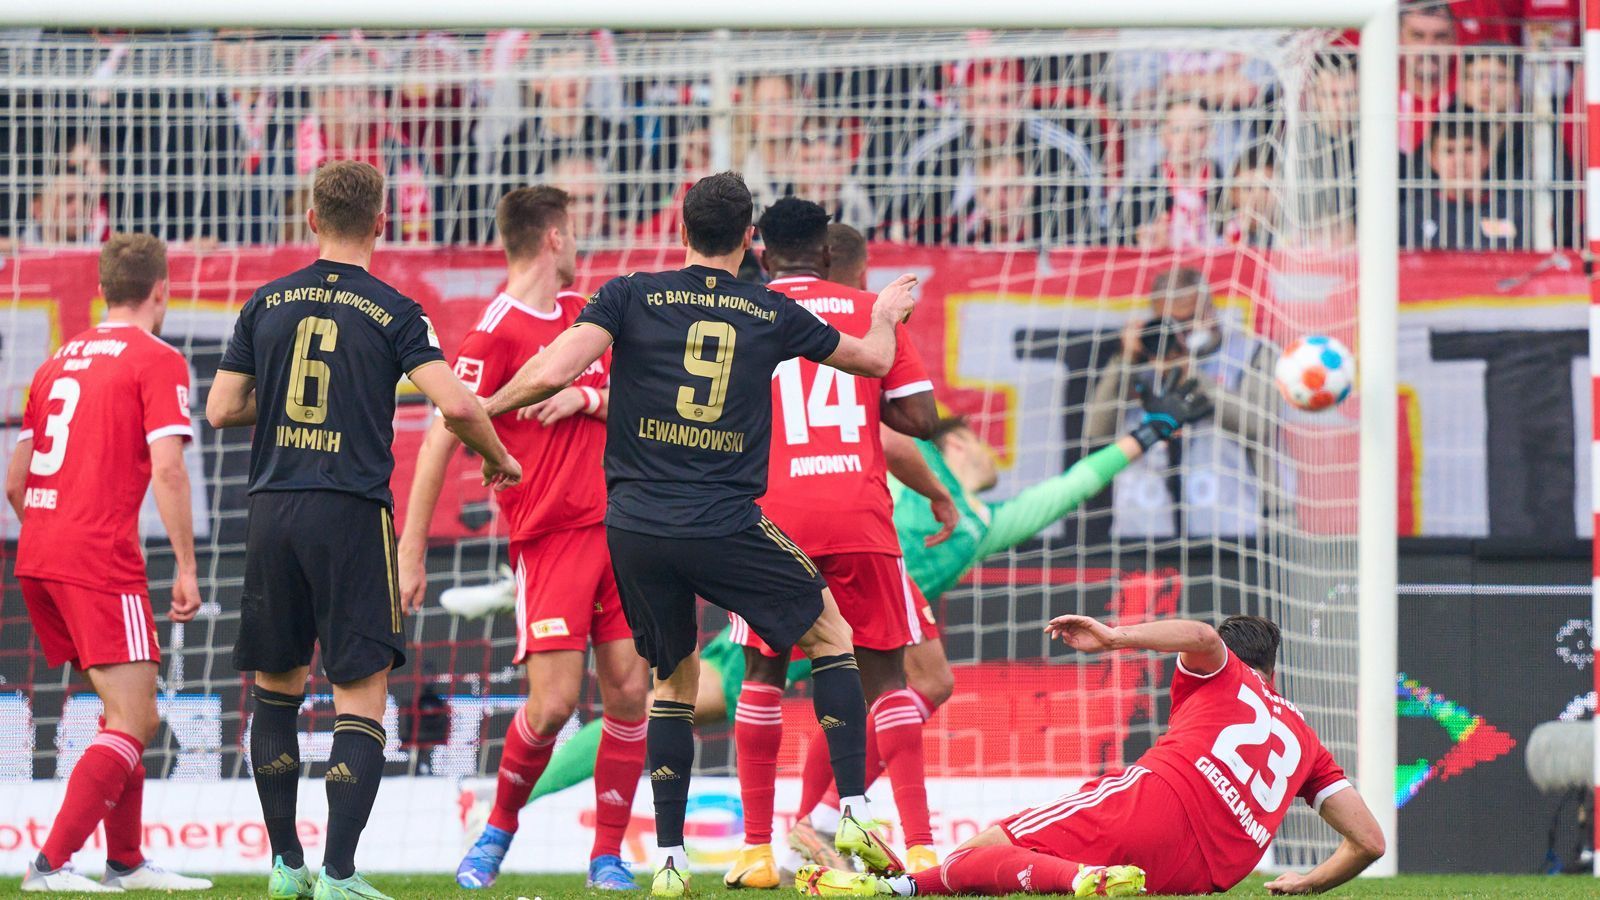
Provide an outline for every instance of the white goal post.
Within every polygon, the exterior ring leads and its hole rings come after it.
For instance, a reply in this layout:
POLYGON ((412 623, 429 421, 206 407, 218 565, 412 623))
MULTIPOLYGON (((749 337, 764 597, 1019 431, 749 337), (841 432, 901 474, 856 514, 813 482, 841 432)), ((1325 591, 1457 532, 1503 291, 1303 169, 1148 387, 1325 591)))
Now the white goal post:
POLYGON ((702 0, 692 3, 597 0, 579 4, 528 3, 511 0, 453 0, 443 3, 414 0, 295 0, 226 4, 208 0, 178 0, 133 4, 117 0, 9 0, 0 6, 0 26, 167 28, 233 26, 312 28, 339 26, 457 28, 495 26, 651 28, 664 29, 891 28, 899 26, 999 28, 1230 27, 1360 28, 1359 67, 1361 108, 1357 200, 1359 265, 1358 316, 1360 396, 1386 401, 1361 404, 1360 413, 1358 628, 1358 757, 1355 768, 1361 793, 1380 821, 1391 849, 1368 873, 1389 876, 1397 871, 1395 781, 1397 738, 1395 683, 1397 668, 1397 421, 1392 400, 1396 395, 1398 239, 1397 194, 1397 3, 1393 0, 1296 0, 1288 4, 1257 0, 1120 0, 1108 3, 1051 3, 1038 0, 893 0, 872 4, 851 0, 815 0, 802 4, 750 3, 745 0, 702 0))

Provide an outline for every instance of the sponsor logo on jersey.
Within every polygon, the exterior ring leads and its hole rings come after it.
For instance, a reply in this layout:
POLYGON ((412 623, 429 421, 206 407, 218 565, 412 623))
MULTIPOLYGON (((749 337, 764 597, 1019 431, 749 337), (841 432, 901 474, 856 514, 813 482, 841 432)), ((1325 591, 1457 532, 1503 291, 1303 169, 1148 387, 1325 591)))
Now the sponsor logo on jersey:
POLYGON ((190 407, 190 396, 189 387, 183 384, 175 385, 178 408, 187 413, 190 407))
POLYGON ((544 638, 570 636, 570 631, 564 618, 556 617, 532 622, 528 625, 530 634, 534 638, 544 638))
POLYGON ((434 326, 430 319, 426 316, 422 316, 422 320, 426 328, 428 343, 435 348, 440 348, 441 344, 438 335, 434 326))

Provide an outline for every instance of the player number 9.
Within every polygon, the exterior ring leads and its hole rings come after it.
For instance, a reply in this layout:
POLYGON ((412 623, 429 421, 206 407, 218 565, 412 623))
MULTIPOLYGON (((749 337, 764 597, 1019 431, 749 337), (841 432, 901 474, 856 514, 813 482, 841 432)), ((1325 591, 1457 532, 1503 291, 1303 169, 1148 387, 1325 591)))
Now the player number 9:
POLYGON ((688 330, 684 358, 684 368, 689 374, 710 380, 705 404, 695 402, 696 388, 689 385, 679 385, 676 408, 682 418, 702 424, 716 422, 722 415, 735 348, 736 336, 734 328, 728 323, 707 320, 693 323, 688 330), (716 343, 715 354, 709 358, 705 357, 707 339, 714 339, 716 343))

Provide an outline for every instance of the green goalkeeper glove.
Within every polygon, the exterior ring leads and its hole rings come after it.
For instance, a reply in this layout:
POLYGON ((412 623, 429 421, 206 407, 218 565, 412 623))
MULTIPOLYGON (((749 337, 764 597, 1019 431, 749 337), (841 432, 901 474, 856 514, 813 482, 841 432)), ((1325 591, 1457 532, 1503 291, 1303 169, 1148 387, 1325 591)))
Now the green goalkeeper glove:
POLYGON ((1200 387, 1199 380, 1192 378, 1182 381, 1182 373, 1175 368, 1167 372, 1158 383, 1139 382, 1135 387, 1145 411, 1142 423, 1131 433, 1143 451, 1147 451, 1157 442, 1169 439, 1183 426, 1203 419, 1213 412, 1213 404, 1200 387))

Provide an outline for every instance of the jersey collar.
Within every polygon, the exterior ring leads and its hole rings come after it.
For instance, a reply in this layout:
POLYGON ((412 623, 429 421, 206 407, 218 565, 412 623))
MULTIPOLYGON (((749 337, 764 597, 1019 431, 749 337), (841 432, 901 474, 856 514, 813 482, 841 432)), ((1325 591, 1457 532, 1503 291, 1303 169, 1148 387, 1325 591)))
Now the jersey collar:
POLYGON ((816 276, 810 275, 791 275, 774 279, 768 282, 768 286, 785 284, 806 283, 820 281, 821 279, 816 276))
POLYGON ((542 312, 522 302, 505 292, 501 292, 496 299, 496 302, 502 302, 539 320, 550 321, 558 320, 561 316, 561 308, 558 296, 556 308, 548 312, 542 312))

